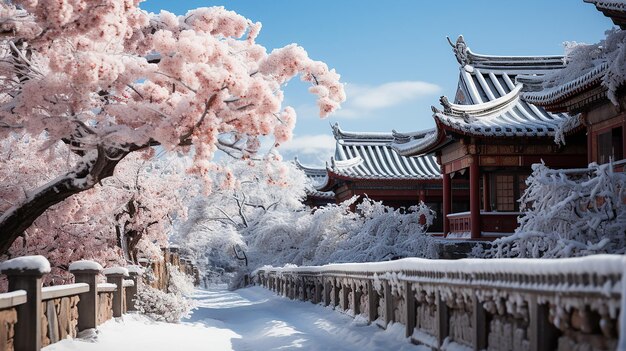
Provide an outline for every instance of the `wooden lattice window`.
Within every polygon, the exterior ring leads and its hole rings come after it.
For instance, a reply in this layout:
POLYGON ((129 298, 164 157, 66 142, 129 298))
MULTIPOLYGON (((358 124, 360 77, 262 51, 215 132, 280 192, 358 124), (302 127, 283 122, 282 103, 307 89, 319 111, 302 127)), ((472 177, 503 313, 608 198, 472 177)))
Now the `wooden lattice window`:
POLYGON ((617 160, 623 159, 623 146, 622 127, 618 127, 604 133, 598 134, 597 141, 597 162, 601 164, 608 163, 610 159, 617 160))
POLYGON ((514 211, 515 207, 514 175, 496 175, 495 179, 496 187, 496 207, 497 211, 514 211))

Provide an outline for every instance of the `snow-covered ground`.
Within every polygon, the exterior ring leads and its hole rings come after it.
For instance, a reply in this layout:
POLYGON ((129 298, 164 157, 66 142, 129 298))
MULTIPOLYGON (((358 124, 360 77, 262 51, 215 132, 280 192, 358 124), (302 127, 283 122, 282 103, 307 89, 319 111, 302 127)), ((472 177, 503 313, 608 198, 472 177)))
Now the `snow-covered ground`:
POLYGON ((78 339, 62 341, 44 348, 45 351, 62 351, 79 350, 83 351, 166 350, 232 350, 239 351, 272 350, 407 350, 419 351, 427 349, 410 344, 404 337, 404 325, 395 325, 383 330, 360 319, 355 319, 329 308, 279 297, 260 287, 253 287, 230 292, 223 287, 197 291, 194 297, 199 305, 192 315, 178 324, 156 322, 137 314, 124 315, 123 320, 111 320, 100 326, 97 343, 78 339))

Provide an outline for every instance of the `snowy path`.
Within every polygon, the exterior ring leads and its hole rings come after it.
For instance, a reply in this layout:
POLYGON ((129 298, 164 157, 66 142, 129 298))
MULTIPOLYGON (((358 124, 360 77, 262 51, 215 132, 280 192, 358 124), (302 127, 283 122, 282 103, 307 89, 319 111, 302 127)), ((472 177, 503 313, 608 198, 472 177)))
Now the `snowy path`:
POLYGON ((211 350, 220 351, 224 350, 245 351, 268 350, 409 350, 417 351, 423 348, 410 344, 404 337, 404 327, 399 325, 383 330, 324 307, 279 297, 259 286, 230 292, 222 288, 198 290, 195 297, 199 305, 191 317, 178 324, 153 322, 140 315, 126 315, 123 321, 110 321, 101 326, 98 342, 93 343, 77 340, 65 340, 44 348, 45 351, 60 351, 79 350, 90 351, 113 350, 119 351, 132 350, 211 350))

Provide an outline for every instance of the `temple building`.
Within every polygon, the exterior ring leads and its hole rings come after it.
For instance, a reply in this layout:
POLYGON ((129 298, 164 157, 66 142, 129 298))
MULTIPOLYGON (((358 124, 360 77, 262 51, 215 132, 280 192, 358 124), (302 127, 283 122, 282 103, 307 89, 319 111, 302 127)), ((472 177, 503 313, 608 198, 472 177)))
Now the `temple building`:
MULTIPOLYGON (((587 130, 587 163, 595 162, 599 164, 623 160, 626 153, 626 112, 626 95, 625 76, 626 68, 623 62, 620 67, 618 62, 614 62, 607 56, 615 54, 610 52, 610 47, 605 48, 609 51, 599 63, 583 72, 573 75, 567 68, 551 76, 551 82, 544 82, 544 77, 523 77, 528 86, 523 94, 523 99, 535 105, 554 113, 567 112, 580 122, 587 130), (613 81, 613 92, 604 82, 613 81), (611 72, 616 69, 622 72, 611 72)), ((593 4, 623 30, 626 29, 626 3, 586 0, 593 4)), ((617 162, 618 168, 624 170, 624 162, 617 162)), ((617 44, 615 50, 621 50, 617 44)), ((617 56, 614 61, 620 61, 617 56)))
MULTIPOLYGON (((296 159, 296 165, 308 175, 315 189, 309 190, 308 203, 315 203, 322 194, 334 194, 337 204, 356 196, 369 198, 395 208, 414 206, 422 201, 438 214, 434 224, 429 228, 429 232, 441 232, 443 228, 442 203, 442 184, 440 167, 434 155, 426 154, 415 157, 405 157, 398 154, 390 145, 396 134, 390 133, 352 132, 344 131, 336 123, 332 128, 336 143, 335 154, 325 168, 315 168, 302 165, 296 159)), ((467 203, 468 193, 467 183, 458 183, 456 189, 460 204, 467 203)), ((412 138, 417 140, 430 134, 429 132, 413 133, 412 138)))
POLYGON ((460 67, 460 75, 454 103, 442 96, 440 109, 433 107, 433 116, 437 128, 430 133, 416 137, 411 134, 396 134, 391 146, 402 156, 408 157, 434 153, 442 167, 443 201, 443 230, 447 237, 488 240, 512 233, 517 226, 517 219, 521 210, 517 201, 525 189, 525 180, 531 172, 531 164, 542 162, 555 169, 586 166, 586 152, 584 127, 577 118, 571 118, 565 113, 550 113, 521 99, 523 84, 515 81, 518 75, 538 76, 564 68, 563 58, 559 56, 506 57, 475 54, 467 46, 461 35, 455 43, 450 42, 460 67), (457 182, 468 182, 470 193, 467 209, 455 209, 453 203, 458 202, 454 187, 457 182))
POLYGON ((305 173, 310 183, 305 190, 307 196, 304 202, 304 204, 312 208, 317 207, 324 206, 331 203, 336 203, 334 191, 321 191, 317 189, 322 188, 327 181, 328 177, 326 168, 319 168, 307 166, 300 163, 296 156, 294 162, 297 167, 305 173))

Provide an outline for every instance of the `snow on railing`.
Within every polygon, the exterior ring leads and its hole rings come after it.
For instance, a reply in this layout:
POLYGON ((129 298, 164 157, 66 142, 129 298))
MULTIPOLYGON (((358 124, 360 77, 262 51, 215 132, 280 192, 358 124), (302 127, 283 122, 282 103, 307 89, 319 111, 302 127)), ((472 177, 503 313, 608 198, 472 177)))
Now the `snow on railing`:
POLYGON ((136 298, 135 280, 139 273, 131 274, 131 284, 120 281, 127 269, 121 268, 108 269, 110 274, 121 277, 119 284, 97 284, 97 277, 103 269, 99 264, 89 261, 81 261, 70 265, 69 270, 74 276, 76 283, 46 287, 42 288, 42 277, 50 272, 50 265, 47 259, 41 256, 24 256, 5 261, 0 264, 0 272, 8 277, 10 293, 0 294, 0 323, 8 332, 0 332, 0 350, 39 350, 43 347, 69 337, 76 337, 79 331, 94 328, 100 323, 113 316, 119 311, 119 315, 127 310, 128 303, 122 301, 124 294, 129 302, 136 298))
POLYGON ((393 322, 405 324, 407 336, 414 342, 437 348, 456 346, 461 348, 498 350, 579 349, 617 349, 619 337, 625 337, 626 323, 619 323, 620 313, 624 308, 622 282, 626 266, 626 257, 617 255, 598 255, 580 258, 560 259, 493 259, 431 260, 411 258, 388 262, 349 264, 335 264, 313 267, 263 267, 253 273, 256 282, 284 296, 330 305, 351 315, 361 315, 384 327, 393 322))

